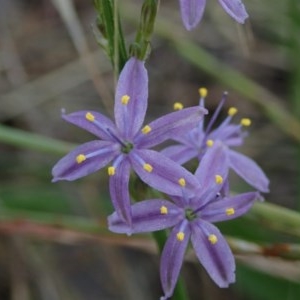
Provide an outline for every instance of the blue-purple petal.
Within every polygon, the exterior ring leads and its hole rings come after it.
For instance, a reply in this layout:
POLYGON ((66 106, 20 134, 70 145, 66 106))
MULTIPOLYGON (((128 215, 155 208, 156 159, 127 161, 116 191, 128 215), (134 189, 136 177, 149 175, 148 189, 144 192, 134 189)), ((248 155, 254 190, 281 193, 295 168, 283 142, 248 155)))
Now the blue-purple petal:
POLYGON ((171 232, 169 236, 162 252, 161 258, 160 269, 160 275, 162 286, 164 293, 164 297, 160 298, 163 300, 170 298, 172 296, 175 286, 177 282, 181 267, 183 263, 185 253, 190 237, 190 229, 188 224, 184 224, 185 220, 174 227, 171 232), (183 232, 184 236, 183 240, 179 240, 177 236, 178 232, 183 232))
POLYGON ((221 5, 226 12, 235 20, 239 23, 243 24, 248 17, 248 14, 246 10, 244 5, 241 0, 219 0, 220 5, 221 5))
POLYGON ((186 145, 172 145, 174 146, 169 146, 162 150, 160 153, 166 156, 176 162, 182 165, 183 164, 194 158, 198 156, 197 150, 186 145))
POLYGON ((195 175, 202 186, 210 186, 215 180, 215 176, 218 175, 222 176, 224 180, 227 176, 229 165, 228 157, 227 153, 227 149, 222 143, 217 141, 213 146, 208 148, 199 165, 195 173, 195 175))
POLYGON ((134 57, 133 57, 128 60, 120 74, 116 90, 114 111, 116 124, 124 139, 129 139, 130 141, 140 128, 144 120, 147 107, 148 97, 148 74, 143 62, 134 57), (127 105, 123 104, 121 100, 124 95, 131 97, 130 98, 127 105))
POLYGON ((197 126, 199 122, 207 112, 207 110, 198 106, 194 107, 191 107, 176 111, 163 116, 148 124, 152 130, 146 134, 140 132, 135 139, 135 144, 140 148, 149 148, 157 145, 169 139, 172 139, 184 135, 197 126))
POLYGON ((172 227, 180 222, 185 217, 184 210, 178 207, 169 201, 160 199, 152 199, 139 202, 131 206, 132 220, 132 227, 128 226, 128 225, 116 212, 109 216, 108 219, 109 228, 112 232, 121 233, 125 233, 129 234, 132 233, 151 232, 168 228, 172 227))
POLYGON ((135 149, 130 152, 129 156, 132 163, 133 168, 140 178, 146 183, 152 187, 160 191, 170 195, 175 195, 182 196, 183 192, 187 195, 192 195, 195 189, 199 188, 199 184, 195 176, 175 162, 161 154, 155 151, 146 149, 135 149), (152 168, 151 173, 143 168, 143 162, 150 165, 152 168), (179 182, 180 178, 185 180, 185 187, 181 186, 179 182))
POLYGON ((132 221, 131 212, 131 208, 129 190, 129 184, 131 165, 129 160, 125 156, 121 161, 116 168, 114 175, 110 176, 109 185, 110 193, 112 202, 115 209, 120 218, 131 227, 132 221))
POLYGON ((118 135, 115 124, 108 118, 102 114, 94 111, 83 110, 85 111, 79 111, 68 114, 63 114, 62 116, 64 120, 86 130, 87 131, 93 134, 101 139, 108 140, 112 140, 111 136, 109 132, 113 133, 114 135, 118 135), (91 114, 94 118, 93 122, 89 121, 86 117, 87 114, 91 114))
POLYGON ((112 142, 96 140, 81 145, 76 148, 57 162, 52 170, 53 180, 51 181, 55 182, 61 180, 66 180, 71 181, 88 175, 97 171, 106 165, 118 155, 120 151, 118 145, 112 142), (79 163, 78 163, 76 159, 79 155, 85 155, 87 158, 79 163), (95 156, 88 158, 88 156, 93 154, 95 156))
POLYGON ((224 288, 235 281, 235 263, 233 255, 225 239, 217 228, 213 225, 205 221, 197 220, 191 224, 191 239, 196 255, 200 262, 206 270, 209 275, 219 287, 224 288), (210 235, 212 238, 212 243, 209 239, 210 235))
POLYGON ((196 209, 204 205, 208 202, 214 200, 218 192, 222 189, 223 183, 225 183, 228 173, 229 164, 225 146, 220 142, 216 141, 213 146, 208 148, 201 160, 199 166, 196 171, 195 174, 202 188, 198 193, 196 197, 192 199, 192 206, 196 209), (217 182, 216 177, 220 178, 222 182, 217 182))
POLYGON ((222 126, 217 128, 209 134, 208 139, 216 140, 220 140, 221 141, 228 146, 239 146, 243 144, 244 140, 244 139, 247 134, 246 132, 242 131, 242 127, 240 125, 228 124, 229 125, 222 126))
POLYGON ((262 192, 269 192, 269 180, 265 174, 259 166, 253 160, 246 156, 235 151, 228 149, 230 167, 251 186, 262 192))
POLYGON ((253 206, 254 202, 261 199, 261 195, 257 192, 249 192, 230 197, 227 197, 214 202, 210 203, 204 208, 201 211, 201 219, 212 223, 215 222, 225 221, 236 218, 244 214, 253 206))
POLYGON ((191 30, 191 29, 195 28, 202 18, 204 11, 206 3, 206 0, 180 0, 181 17, 184 25, 187 30, 191 30))

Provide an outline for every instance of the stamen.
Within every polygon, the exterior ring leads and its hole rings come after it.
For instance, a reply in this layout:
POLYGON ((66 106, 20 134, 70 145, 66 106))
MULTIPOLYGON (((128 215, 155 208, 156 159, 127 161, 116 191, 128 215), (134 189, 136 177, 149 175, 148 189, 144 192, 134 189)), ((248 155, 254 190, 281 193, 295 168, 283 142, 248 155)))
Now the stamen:
POLYGON ((108 175, 111 176, 115 175, 115 170, 117 169, 113 166, 109 166, 111 167, 108 167, 108 175))
POLYGON ((92 113, 88 112, 87 112, 85 116, 88 121, 93 122, 95 119, 95 117, 92 113))
POLYGON ((150 164, 146 163, 143 165, 144 170, 145 170, 150 173, 152 172, 153 168, 150 164))
POLYGON ((207 135, 210 131, 219 114, 220 113, 223 106, 227 98, 228 93, 226 92, 224 92, 222 97, 214 113, 207 126, 205 131, 205 135, 207 135))
POLYGON ((227 208, 226 211, 226 215, 228 216, 236 214, 235 213, 235 209, 233 208, 227 208))
POLYGON ((243 126, 247 127, 251 125, 251 120, 248 118, 243 118, 242 120, 241 118, 240 124, 243 126))
POLYGON ((222 184, 223 182, 223 177, 219 175, 215 175, 215 182, 218 184, 222 184))
POLYGON ((178 241, 183 241, 184 240, 184 236, 185 236, 184 232, 180 232, 182 231, 178 232, 176 236, 178 241))
POLYGON ((86 156, 83 154, 79 154, 76 158, 77 163, 79 164, 86 160, 86 156))
POLYGON ((182 110, 184 106, 183 105, 183 104, 179 102, 175 102, 173 106, 173 109, 176 110, 182 110))
POLYGON ((238 111, 237 108, 233 107, 230 107, 228 111, 228 115, 230 116, 234 116, 238 111))
POLYGON ((198 91, 201 98, 203 98, 207 97, 208 91, 206 88, 202 87, 203 88, 199 88, 198 91))
POLYGON ((123 105, 127 105, 130 99, 130 96, 126 95, 123 95, 121 99, 121 101, 123 105))
POLYGON ((145 134, 149 133, 152 129, 149 125, 147 125, 143 127, 142 130, 141 130, 143 134, 145 134))
POLYGON ((187 186, 186 185, 186 182, 184 178, 180 178, 178 181, 179 185, 183 187, 187 186))
POLYGON ((164 215, 168 214, 168 208, 165 206, 161 206, 160 211, 160 213, 164 215))
POLYGON ((210 139, 206 141, 206 145, 209 147, 212 147, 214 143, 214 141, 210 139))
POLYGON ((208 241, 209 240, 212 245, 213 243, 213 245, 217 243, 218 239, 216 235, 212 234, 211 233, 208 237, 208 241))

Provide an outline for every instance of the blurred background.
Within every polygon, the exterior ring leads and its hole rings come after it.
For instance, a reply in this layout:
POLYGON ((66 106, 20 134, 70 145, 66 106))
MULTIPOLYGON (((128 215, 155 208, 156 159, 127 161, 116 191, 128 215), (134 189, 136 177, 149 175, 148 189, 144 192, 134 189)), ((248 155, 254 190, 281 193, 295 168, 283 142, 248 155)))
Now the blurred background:
MULTIPOLYGON (((109 198, 105 170, 73 182, 51 183, 51 170, 53 165, 76 144, 91 140, 91 135, 61 120, 61 109, 70 112, 83 109, 98 110, 112 117, 115 79, 110 63, 97 43, 102 39, 96 27, 96 14, 92 1, 70 0, 0 0, 0 300, 92 300, 159 299, 161 292, 159 277, 159 258, 156 248, 147 235, 131 237, 113 235, 106 230, 106 216, 113 211, 109 198)), ((249 117, 252 121, 247 141, 240 151, 256 160, 270 178, 272 191, 265 197, 267 201, 299 212, 300 208, 300 147, 300 4, 298 0, 243 0, 250 17, 244 26, 237 25, 223 10, 217 1, 208 1, 202 22, 194 31, 186 33, 181 22, 178 0, 162 0, 152 46, 152 52, 147 63, 150 80, 150 92, 148 114, 149 120, 170 112, 175 101, 182 101, 186 106, 198 104, 198 87, 208 87, 207 108, 213 113, 225 89, 230 93, 222 114, 225 118, 229 106, 236 106, 240 112, 236 118, 249 117)), ((300 299, 300 261, 279 258, 273 253, 265 256, 237 253, 237 282, 228 289, 218 289, 190 252, 182 272, 191 300, 202 299, 300 299)), ((299 243, 299 234, 294 236, 277 232, 253 219, 251 215, 219 226, 226 235, 257 243, 299 243)), ((133 41, 142 1, 138 0, 119 0, 120 17, 128 46, 133 41)), ((234 192, 248 191, 248 186, 232 175, 234 192)))

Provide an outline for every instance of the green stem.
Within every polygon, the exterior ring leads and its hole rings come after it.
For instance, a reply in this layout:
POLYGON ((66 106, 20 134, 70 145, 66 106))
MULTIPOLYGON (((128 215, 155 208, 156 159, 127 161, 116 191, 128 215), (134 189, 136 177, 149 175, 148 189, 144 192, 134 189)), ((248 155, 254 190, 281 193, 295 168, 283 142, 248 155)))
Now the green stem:
POLYGON ((93 220, 83 217, 63 215, 60 215, 56 213, 36 212, 28 210, 21 210, 17 209, 7 208, 1 204, 0 213, 0 222, 10 221, 14 221, 25 222, 28 220, 30 222, 36 222, 42 225, 49 225, 55 228, 67 229, 91 234, 98 234, 107 231, 104 227, 99 226, 99 222, 97 220, 93 220))
MULTIPOLYGON (((299 18, 300 10, 300 5, 298 0, 289 0, 289 9, 288 13, 290 17, 289 19, 288 26, 289 39, 288 55, 290 66, 291 73, 289 82, 290 86, 290 97, 293 107, 293 111, 295 116, 300 120, 300 64, 300 57, 299 53, 300 49, 300 43, 299 39, 300 33, 300 22, 299 18)), ((300 172, 298 171, 297 178, 298 199, 297 203, 297 207, 300 212, 300 172)), ((300 145, 297 148, 297 154, 296 161, 298 168, 296 169, 300 170, 300 145)))
POLYGON ((22 149, 28 149, 46 153, 59 154, 65 154, 71 150, 75 145, 65 142, 50 138, 37 134, 32 133, 17 129, 14 129, 0 124, 0 142, 10 145, 18 147, 22 149))
POLYGON ((150 53, 151 47, 151 41, 153 33, 156 20, 156 17, 160 1, 158 0, 144 0, 144 2, 141 11, 140 20, 136 35, 135 42, 131 45, 130 49, 131 55, 135 56, 141 60, 146 60, 150 53))
MULTIPOLYGON (((27 226, 27 234, 30 235, 32 231, 42 225, 49 227, 49 230, 54 229, 63 231, 67 230, 77 232, 83 239, 87 238, 87 234, 96 235, 93 237, 109 237, 116 242, 120 237, 116 238, 107 231, 106 224, 101 224, 98 220, 94 220, 90 218, 84 217, 53 213, 41 212, 11 208, 6 207, 2 204, 0 211, 0 229, 7 228, 12 225, 14 231, 9 231, 10 234, 18 234, 18 230, 24 231, 24 224, 34 226, 27 226)), ((288 244, 284 243, 263 245, 233 237, 227 236, 226 238, 232 250, 235 254, 254 255, 268 255, 280 257, 293 260, 299 260, 300 256, 300 244, 288 244)), ((161 253, 167 237, 166 231, 153 232, 153 237, 161 253)), ((144 243, 140 244, 136 241, 144 238, 138 235, 130 239, 121 239, 120 244, 125 243, 134 247, 139 246, 144 247, 144 243)), ((288 225, 297 226, 300 219, 300 215, 291 217, 288 210, 285 214, 291 221, 288 225)), ((180 294, 184 293, 183 284, 180 282, 176 292, 180 294)), ((276 207, 277 212, 274 218, 279 217, 278 220, 283 216, 279 216, 279 211, 282 208, 276 207)), ((44 231, 38 230, 37 233, 44 237, 44 231)), ((265 218, 263 213, 257 217, 265 218)), ((177 299, 187 299, 182 297, 177 299)))
POLYGON ((107 41, 107 46, 102 48, 105 48, 106 52, 110 59, 116 73, 118 74, 122 69, 126 62, 128 58, 125 45, 122 29, 121 27, 119 15, 117 11, 118 0, 95 0, 94 2, 97 13, 97 22, 98 28, 102 35, 107 41))
POLYGON ((252 208, 249 213, 245 215, 246 218, 250 218, 254 220, 258 225, 266 227, 278 232, 284 233, 292 236, 300 238, 300 213, 291 210, 277 205, 265 202, 257 202, 252 208))

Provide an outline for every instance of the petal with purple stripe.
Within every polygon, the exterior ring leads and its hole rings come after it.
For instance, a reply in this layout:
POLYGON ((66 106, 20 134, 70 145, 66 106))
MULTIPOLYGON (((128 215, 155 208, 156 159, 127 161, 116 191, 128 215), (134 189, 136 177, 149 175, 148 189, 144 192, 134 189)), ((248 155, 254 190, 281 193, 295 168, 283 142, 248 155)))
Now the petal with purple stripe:
POLYGON ((206 3, 206 0, 180 0, 181 17, 184 25, 187 30, 191 30, 191 29, 195 28, 202 18, 204 11, 206 3))
POLYGON ((112 140, 110 133, 117 135, 116 127, 112 121, 108 118, 100 113, 94 111, 90 111, 84 110, 85 111, 80 111, 67 114, 63 114, 63 119, 70 123, 82 128, 100 138, 106 140, 112 140))
POLYGON ((228 287, 229 284, 235 282, 235 263, 233 255, 225 239, 217 228, 213 225, 204 221, 197 220, 191 224, 191 240, 197 257, 202 265, 203 265, 207 272, 217 285, 222 288, 228 287))
POLYGON ((269 180, 265 174, 259 166, 251 159, 244 155, 232 150, 228 150, 230 167, 241 177, 249 184, 255 188, 262 192, 269 192, 269 180))
POLYGON ((179 136, 182 136, 197 126, 199 122, 207 112, 207 110, 198 106, 186 108, 175 112, 170 113, 159 118, 152 122, 147 125, 150 130, 145 133, 142 132, 138 134, 135 140, 136 145, 141 148, 149 148, 159 144, 169 139, 175 138, 179 136))
POLYGON ((164 297, 161 298, 161 300, 165 300, 172 296, 175 286, 177 282, 181 267, 183 263, 185 253, 190 237, 190 229, 188 224, 185 224, 185 220, 173 228, 162 251, 160 267, 160 276, 163 289, 164 293, 164 297))
POLYGON ((148 97, 148 74, 143 62, 134 57, 133 57, 128 60, 120 74, 116 90, 114 112, 116 125, 124 138, 131 140, 136 133, 140 128, 144 120, 147 107, 148 97))
POLYGON ((118 155, 120 151, 118 145, 112 142, 104 141, 96 140, 98 141, 92 141, 79 146, 72 151, 61 159, 55 165, 52 170, 53 180, 51 181, 55 182, 61 180, 66 180, 71 181, 80 178, 97 171, 106 165, 118 155))
POLYGON ((215 222, 225 221, 236 218, 246 213, 253 205, 256 200, 260 200, 262 198, 258 192, 248 192, 231 197, 227 197, 217 201, 211 203, 201 210, 201 219, 212 223, 215 222))
POLYGON ((215 199, 216 195, 222 188, 226 180, 228 174, 228 170, 229 166, 226 151, 227 148, 220 142, 216 141, 213 146, 208 148, 200 162, 199 166, 196 171, 195 174, 200 184, 203 188, 199 192, 195 198, 191 201, 194 208, 198 209, 205 204, 210 201, 215 199))
POLYGON ((241 23, 243 24, 248 17, 248 14, 246 10, 244 5, 241 0, 219 0, 220 5, 221 5, 226 12, 234 19, 239 23, 241 23))
POLYGON ((109 216, 108 219, 109 228, 112 232, 121 233, 125 233, 129 234, 132 233, 151 232, 168 228, 172 227, 181 221, 184 217, 184 210, 179 208, 175 205, 169 201, 160 199, 152 199, 139 202, 131 206, 132 220, 132 228, 125 222, 123 220, 116 212, 109 216))
POLYGON ((189 195, 193 194, 195 189, 199 187, 199 184, 195 176, 185 169, 170 159, 159 153, 155 151, 146 149, 135 149, 130 152, 129 156, 132 163, 133 168, 142 180, 148 184, 152 187, 160 191, 170 195, 176 195, 181 196, 184 190, 189 195))
POLYGON ((227 148, 220 142, 216 141, 213 146, 208 148, 203 157, 195 173, 195 175, 202 186, 210 186, 215 180, 215 176, 218 175, 225 179, 227 176, 229 164, 227 153, 227 148))
POLYGON ((198 153, 197 153, 196 149, 188 147, 189 146, 183 145, 174 145, 164 148, 160 153, 166 156, 176 162, 180 164, 183 164, 187 162, 193 158, 197 157, 198 153))
POLYGON ((115 170, 114 174, 110 176, 109 185, 110 193, 112 202, 115 209, 117 213, 122 220, 127 223, 130 228, 132 223, 131 216, 131 210, 129 190, 128 184, 129 184, 130 173, 131 165, 129 160, 125 156, 119 163, 115 170))

